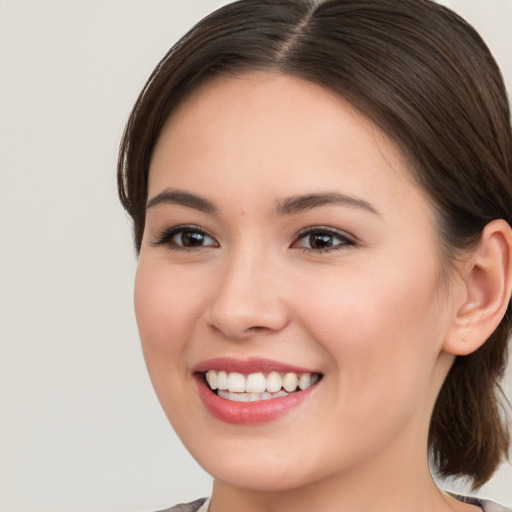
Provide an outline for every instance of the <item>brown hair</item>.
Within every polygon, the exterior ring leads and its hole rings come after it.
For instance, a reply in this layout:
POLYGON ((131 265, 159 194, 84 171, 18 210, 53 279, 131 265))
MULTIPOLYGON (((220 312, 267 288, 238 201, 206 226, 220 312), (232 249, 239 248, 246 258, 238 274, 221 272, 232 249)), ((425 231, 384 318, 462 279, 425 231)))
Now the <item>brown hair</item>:
MULTIPOLYGON (((486 45, 472 27, 450 10, 428 0, 242 0, 221 8, 202 20, 169 51, 153 72, 134 106, 121 143, 118 171, 119 194, 123 205, 133 219, 135 247, 139 251, 144 229, 149 163, 163 125, 175 108, 192 91, 214 74, 243 72, 247 70, 271 70, 305 79, 337 92, 378 125, 396 142, 410 161, 413 175, 429 195, 437 211, 439 230, 448 263, 460 249, 466 248, 477 241, 484 226, 494 219, 504 219, 512 226, 512 138, 508 100, 500 72, 486 45)), ((432 459, 440 475, 468 477, 476 489, 489 479, 508 450, 510 440, 506 421, 500 405, 500 382, 506 366, 507 345, 512 327, 511 305, 509 301, 507 314, 489 340, 473 354, 457 358, 446 379, 434 408, 429 437, 432 459)))

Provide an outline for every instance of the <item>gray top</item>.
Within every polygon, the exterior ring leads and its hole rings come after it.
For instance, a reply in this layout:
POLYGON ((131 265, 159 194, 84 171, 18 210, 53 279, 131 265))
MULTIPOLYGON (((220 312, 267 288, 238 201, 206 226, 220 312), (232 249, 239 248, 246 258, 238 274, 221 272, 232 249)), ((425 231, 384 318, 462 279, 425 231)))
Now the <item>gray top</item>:
POLYGON ((454 497, 458 499, 463 502, 475 505, 480 506, 484 512, 512 512, 512 509, 505 507, 494 502, 489 500, 472 497, 463 496, 452 494, 450 494, 454 497))
POLYGON ((203 498, 187 504, 179 504, 171 508, 160 511, 161 512, 197 512, 200 508, 207 500, 207 498, 203 498))
MULTIPOLYGON (((479 506, 483 512, 512 512, 512 509, 504 507, 492 501, 474 497, 462 496, 451 494, 454 497, 463 502, 479 506)), ((168 509, 159 512, 198 512, 201 507, 207 500, 207 498, 203 498, 190 503, 177 505, 168 509)))

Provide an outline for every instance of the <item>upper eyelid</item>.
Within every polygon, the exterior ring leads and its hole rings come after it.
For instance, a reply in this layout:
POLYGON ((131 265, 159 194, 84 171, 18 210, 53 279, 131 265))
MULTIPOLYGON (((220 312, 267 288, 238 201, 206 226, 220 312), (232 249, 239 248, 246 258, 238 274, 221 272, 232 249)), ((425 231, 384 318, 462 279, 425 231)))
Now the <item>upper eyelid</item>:
MULTIPOLYGON (((162 230, 157 234, 153 236, 153 245, 158 246, 169 244, 172 237, 179 233, 183 231, 195 231, 205 235, 212 239, 217 244, 219 244, 218 239, 207 230, 198 225, 188 224, 181 224, 179 225, 173 226, 162 230)), ((182 247, 180 246, 176 244, 176 247, 182 247)))
POLYGON ((314 226, 310 226, 302 229, 297 233, 296 238, 297 239, 305 235, 317 232, 322 232, 331 234, 339 236, 343 238, 346 238, 356 243, 357 238, 353 235, 346 231, 341 229, 323 225, 316 225, 314 226))
POLYGON ((318 254, 321 253, 332 253, 344 249, 353 248, 360 245, 357 238, 343 230, 342 230, 328 226, 320 226, 312 226, 302 229, 297 235, 289 247, 292 249, 299 249, 308 253, 318 254), (311 235, 316 233, 319 234, 325 234, 338 239, 340 243, 335 244, 322 248, 304 247, 300 244, 311 235))

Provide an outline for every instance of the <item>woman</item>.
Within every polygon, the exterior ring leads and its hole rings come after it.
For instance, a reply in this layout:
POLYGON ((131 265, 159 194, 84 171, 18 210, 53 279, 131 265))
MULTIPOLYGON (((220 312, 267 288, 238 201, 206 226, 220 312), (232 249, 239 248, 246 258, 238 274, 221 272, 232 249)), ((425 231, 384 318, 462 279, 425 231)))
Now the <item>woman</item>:
POLYGON ((211 498, 170 510, 249 511, 392 511, 506 510, 490 502, 448 495, 437 488, 429 471, 429 456, 440 475, 467 478, 476 489, 489 479, 509 448, 509 426, 499 402, 499 382, 503 373, 511 327, 510 300, 512 285, 512 139, 509 108, 499 70, 479 35, 452 12, 428 0, 271 0, 246 0, 225 6, 200 22, 166 55, 150 77, 131 114, 122 143, 119 164, 119 186, 122 203, 133 219, 135 244, 139 255, 135 292, 136 313, 147 367, 163 409, 188 450, 215 479, 211 498))

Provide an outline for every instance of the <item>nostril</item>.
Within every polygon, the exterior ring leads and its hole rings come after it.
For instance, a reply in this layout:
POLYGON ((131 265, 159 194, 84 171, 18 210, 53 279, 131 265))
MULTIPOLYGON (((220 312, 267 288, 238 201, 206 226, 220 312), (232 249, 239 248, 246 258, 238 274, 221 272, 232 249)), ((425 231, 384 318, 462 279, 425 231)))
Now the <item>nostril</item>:
POLYGON ((262 326, 255 326, 247 329, 246 332, 249 332, 260 333, 267 330, 271 330, 270 329, 262 326))
POLYGON ((253 336, 264 335, 272 332, 272 329, 267 327, 261 326, 253 326, 245 328, 233 329, 233 326, 223 326, 224 328, 214 325, 210 324, 210 327, 218 333, 222 334, 229 337, 229 338, 242 340, 249 338, 253 336))

